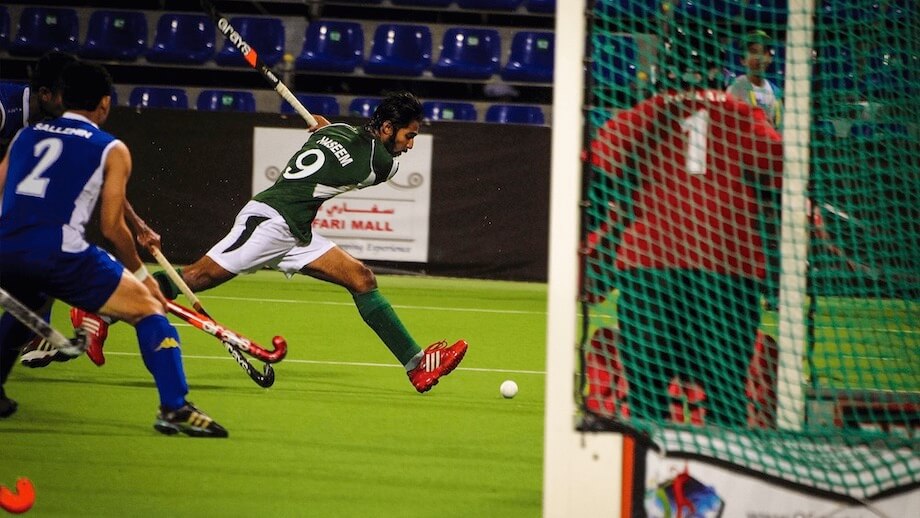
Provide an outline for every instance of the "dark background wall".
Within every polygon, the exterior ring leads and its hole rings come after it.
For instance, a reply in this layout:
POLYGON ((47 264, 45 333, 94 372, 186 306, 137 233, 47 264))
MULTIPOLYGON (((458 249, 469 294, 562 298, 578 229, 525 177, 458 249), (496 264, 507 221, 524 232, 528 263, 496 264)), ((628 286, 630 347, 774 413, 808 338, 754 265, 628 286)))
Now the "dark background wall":
MULTIPOLYGON (((513 280, 542 281, 546 279, 548 232, 550 134, 548 127, 447 122, 423 126, 422 132, 434 136, 432 175, 429 263, 368 263, 378 271, 395 270, 448 276, 513 280)), ((252 129, 256 126, 304 128, 302 119, 274 114, 156 110, 139 111, 117 107, 104 127, 127 143, 132 153, 134 168, 127 195, 137 211, 163 238, 164 254, 179 265, 198 259, 228 231, 238 210, 250 198, 252 167, 252 129)), ((343 118, 339 120, 359 124, 363 120, 343 118)))

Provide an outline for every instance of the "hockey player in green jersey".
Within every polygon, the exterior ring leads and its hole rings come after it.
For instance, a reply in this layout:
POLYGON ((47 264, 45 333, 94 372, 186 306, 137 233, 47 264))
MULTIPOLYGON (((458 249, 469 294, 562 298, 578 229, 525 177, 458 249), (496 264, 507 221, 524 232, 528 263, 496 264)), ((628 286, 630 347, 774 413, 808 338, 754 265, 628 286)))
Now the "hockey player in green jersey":
MULTIPOLYGON (((241 274, 268 267, 290 275, 299 273, 342 286, 352 294, 359 313, 405 368, 412 384, 420 392, 426 392, 460 363, 469 345, 462 339, 449 347, 446 342, 438 342, 422 350, 406 329, 385 297, 379 293, 374 273, 363 263, 312 229, 312 223, 321 205, 338 194, 383 183, 396 174, 398 167, 397 157, 412 148, 423 117, 421 102, 412 93, 400 92, 386 96, 363 128, 340 123, 330 124, 324 117, 317 117, 318 124, 302 148, 292 157, 274 185, 253 197, 238 214, 231 231, 203 257, 181 270, 182 277, 193 291, 202 291, 219 285, 241 274)), ((155 275, 167 297, 176 298, 179 289, 161 272, 155 275)))

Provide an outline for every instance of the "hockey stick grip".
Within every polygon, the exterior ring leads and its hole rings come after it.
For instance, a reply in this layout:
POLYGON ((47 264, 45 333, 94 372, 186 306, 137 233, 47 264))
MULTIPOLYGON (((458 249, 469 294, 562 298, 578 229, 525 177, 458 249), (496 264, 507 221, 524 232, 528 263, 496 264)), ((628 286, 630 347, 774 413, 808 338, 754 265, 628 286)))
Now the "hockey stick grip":
POLYGON ((228 18, 219 13, 213 3, 209 0, 201 0, 200 3, 203 9, 211 18, 219 30, 239 51, 247 63, 259 72, 272 86, 278 94, 292 106, 295 110, 307 123, 309 128, 317 125, 317 121, 273 71, 260 59, 256 50, 244 40, 241 34, 233 28, 228 18))

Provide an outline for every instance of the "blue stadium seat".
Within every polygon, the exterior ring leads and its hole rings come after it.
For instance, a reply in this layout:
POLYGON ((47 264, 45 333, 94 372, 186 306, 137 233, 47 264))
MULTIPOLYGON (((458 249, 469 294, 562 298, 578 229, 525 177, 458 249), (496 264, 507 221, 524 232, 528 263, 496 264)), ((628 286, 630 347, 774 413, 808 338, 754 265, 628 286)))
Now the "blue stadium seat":
POLYGON ((188 98, 184 89, 178 88, 152 87, 136 87, 130 92, 129 102, 129 106, 136 108, 163 108, 188 109, 188 98))
POLYGON ((863 79, 863 90, 871 96, 880 96, 911 95, 917 90, 915 81, 911 81, 911 72, 920 70, 920 59, 917 54, 902 50, 885 46, 880 46, 868 51, 866 62, 866 72, 863 79))
POLYGON ((490 106, 487 110, 485 118, 486 122, 497 123, 527 124, 540 125, 546 123, 542 109, 538 106, 520 105, 496 105, 490 106))
POLYGON ((747 0, 682 0, 674 3, 674 16, 679 19, 690 19, 710 21, 718 21, 733 18, 739 16, 742 12, 747 0))
POLYGON ((306 28, 304 43, 302 50, 296 62, 296 69, 328 72, 351 73, 362 63, 364 48, 364 35, 362 26, 355 22, 329 21, 315 21, 306 28))
POLYGON ((622 87, 630 85, 636 79, 638 58, 638 46, 633 36, 594 33, 593 37, 594 57, 593 74, 596 82, 606 85, 610 85, 622 87))
POLYGON ((97 10, 92 13, 89 20, 85 41, 79 53, 81 57, 92 59, 107 60, 134 61, 146 51, 147 45, 147 20, 145 14, 140 11, 123 11, 97 10))
POLYGON ((197 99, 197 109, 200 111, 222 111, 251 112, 255 112, 255 98, 252 92, 247 91, 225 90, 218 90, 209 89, 202 90, 197 99))
POLYGON ((457 0, 457 4, 460 8, 467 9, 496 10, 494 11, 512 11, 517 9, 522 4, 523 0, 457 0))
POLYGON ((854 65, 856 58, 847 45, 829 45, 819 50, 817 58, 817 86, 819 92, 841 92, 852 91, 856 85, 856 81, 854 65))
POLYGON ((450 5, 454 0, 390 0, 394 5, 407 6, 439 7, 446 7, 450 5))
POLYGON ((880 14, 880 2, 872 2, 870 6, 863 0, 838 0, 828 1, 826 0, 815 6, 818 16, 819 23, 828 24, 846 24, 851 25, 855 22, 870 23, 880 14))
POLYGON ((113 85, 110 96, 111 100, 110 99, 111 106, 118 106, 118 103, 119 99, 117 91, 113 85))
POLYGON ((493 29, 471 28, 449 28, 444 34, 442 48, 439 59, 432 67, 432 74, 437 77, 481 79, 488 79, 500 70, 501 41, 498 31, 493 29))
MULTIPOLYGON (((232 26, 238 31, 245 41, 251 45, 257 52, 260 59, 268 66, 273 66, 281 60, 284 54, 285 36, 285 30, 281 18, 239 17, 233 17, 230 21, 232 26)), ((237 66, 242 67, 249 66, 237 48, 228 39, 224 38, 225 44, 221 51, 214 58, 215 62, 223 66, 237 66)))
POLYGON ((14 39, 10 41, 9 52, 14 55, 25 56, 39 56, 50 50, 55 50, 74 53, 78 48, 79 21, 76 10, 68 8, 27 7, 22 10, 20 17, 18 31, 14 39))
POLYGON ((528 12, 535 13, 545 13, 550 14, 555 13, 557 2, 556 0, 526 0, 525 7, 528 12))
MULTIPOLYGON (((335 117, 339 115, 340 111, 338 100, 333 96, 317 95, 297 94, 296 97, 311 114, 321 115, 325 117, 335 117)), ((282 101, 281 108, 281 113, 286 114, 292 114, 296 112, 292 106, 286 101, 282 101)))
POLYGON ((350 102, 347 115, 352 116, 366 117, 368 118, 372 116, 376 108, 381 102, 381 98, 355 98, 350 102))
POLYGON ((195 64, 202 64, 211 59, 215 49, 215 26, 207 16, 195 14, 185 14, 165 13, 159 17, 153 43, 147 54, 147 60, 156 63, 195 64))
POLYGON ((370 54, 364 66, 364 71, 371 74, 413 76, 420 76, 431 64, 432 37, 428 27, 421 25, 381 24, 376 28, 370 54))
POLYGON ((10 24, 10 16, 6 6, 0 6, 0 51, 9 47, 10 24))
POLYGON ((553 78, 554 56, 554 33, 548 32, 519 31, 514 35, 511 46, 509 59, 501 73, 501 77, 507 81, 551 82, 553 78))
POLYGON ((423 110, 425 118, 434 121, 477 121, 477 113, 474 105, 470 103, 458 102, 427 101, 423 103, 423 110))
POLYGON ((788 13, 788 9, 787 0, 749 0, 745 7, 743 17, 749 22, 756 22, 765 26, 780 26, 786 24, 788 13))
POLYGON ((598 13, 608 17, 613 17, 618 18, 622 17, 641 18, 647 18, 658 12, 659 8, 658 4, 658 0, 596 0, 595 9, 598 13))

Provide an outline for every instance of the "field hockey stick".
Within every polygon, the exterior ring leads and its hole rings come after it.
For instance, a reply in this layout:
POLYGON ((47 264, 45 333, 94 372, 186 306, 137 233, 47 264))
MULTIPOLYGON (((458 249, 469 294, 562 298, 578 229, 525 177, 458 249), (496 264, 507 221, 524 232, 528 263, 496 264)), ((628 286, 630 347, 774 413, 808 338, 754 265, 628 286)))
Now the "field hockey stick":
POLYGON ((212 319, 169 300, 166 305, 169 312, 197 328, 232 346, 236 349, 266 363, 277 363, 285 357, 287 350, 287 344, 284 338, 280 336, 275 336, 272 341, 274 349, 270 351, 247 338, 232 331, 212 319))
POLYGON ((242 35, 233 28, 228 18, 220 14, 210 0, 201 0, 201 6, 214 22, 219 30, 239 51, 249 65, 261 73, 279 95, 290 104, 307 123, 309 128, 317 125, 317 121, 273 71, 260 59, 256 50, 243 39, 242 35))
POLYGON ((174 303, 175 309, 170 307, 170 311, 186 321, 226 342, 258 359, 267 363, 277 363, 283 359, 287 351, 287 345, 285 339, 280 336, 275 336, 272 342, 275 350, 271 351, 232 331, 217 323, 204 309, 199 299, 172 265, 165 257, 157 247, 150 247, 150 251, 165 272, 181 291, 191 302, 197 313, 191 311, 174 303), (195 324, 199 321, 202 321, 201 325, 195 324), (210 320, 210 324, 203 322, 210 320), (175 312, 180 310, 181 314, 175 312))
MULTIPOLYGON (((263 372, 259 372, 243 355, 230 339, 226 330, 207 317, 169 301, 167 307, 170 312, 193 326, 206 332, 218 338, 236 362, 256 384, 265 388, 272 386, 275 378, 273 367, 267 363, 263 366, 263 372)), ((238 336, 233 333, 233 339, 240 340, 238 336)))
POLYGON ((0 306, 33 331, 57 349, 70 356, 77 356, 85 352, 87 345, 86 335, 81 329, 75 330, 76 336, 72 339, 68 339, 39 316, 0 287, 0 306))

